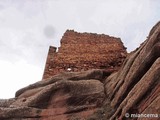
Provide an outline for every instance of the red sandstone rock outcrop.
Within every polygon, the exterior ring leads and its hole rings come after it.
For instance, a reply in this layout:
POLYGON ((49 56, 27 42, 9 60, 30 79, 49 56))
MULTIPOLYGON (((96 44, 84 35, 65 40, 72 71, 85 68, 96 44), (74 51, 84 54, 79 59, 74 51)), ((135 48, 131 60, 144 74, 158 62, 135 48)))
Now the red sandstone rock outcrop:
POLYGON ((159 120, 157 115, 160 114, 160 51, 160 22, 154 26, 149 35, 147 39, 137 50, 133 52, 127 57, 119 71, 112 73, 109 77, 109 74, 106 74, 106 70, 100 69, 95 69, 87 71, 79 72, 64 72, 47 79, 28 86, 24 88, 17 91, 15 98, 7 100, 0 100, 0 120, 110 120, 126 120, 130 119, 139 120, 159 120), (132 114, 141 114, 146 115, 140 117, 136 117, 136 115, 131 117, 132 114), (149 118, 145 117, 147 114, 152 116, 149 118))
MULTIPOLYGON (((122 119, 126 119, 125 114, 129 112, 129 116, 131 116, 131 114, 157 114, 150 118, 156 120, 160 119, 156 116, 160 113, 160 22, 154 26, 149 35, 147 40, 135 51, 129 56, 128 56, 120 70, 116 73, 113 74, 105 80, 105 89, 107 97, 110 99, 111 103, 111 107, 115 109, 115 111, 112 117, 111 116, 111 120, 115 120, 117 118, 122 119)), ((143 117, 141 118, 130 118, 133 119, 139 119, 144 120, 149 119, 144 117, 143 117)))
POLYGON ((77 72, 71 73, 73 72, 64 73, 57 75, 48 80, 38 82, 22 89, 18 91, 17 91, 15 99, 8 100, 1 100, 0 103, 0 119, 15 120, 67 120, 86 119, 91 115, 98 110, 99 110, 102 105, 104 100, 105 100, 104 87, 103 83, 99 81, 104 80, 104 74, 102 70, 89 70, 91 71, 81 72, 77 72))
POLYGON ((68 71, 77 72, 84 71, 92 69, 104 69, 111 73, 112 72, 118 70, 118 69, 126 57, 126 53, 127 54, 122 42, 121 42, 120 38, 117 38, 102 34, 84 33, 79 33, 72 30, 67 30, 64 34, 61 40, 61 46, 59 47, 57 53, 55 47, 50 47, 49 50, 47 59, 44 73, 43 78, 44 79, 51 77, 61 72, 68 71))

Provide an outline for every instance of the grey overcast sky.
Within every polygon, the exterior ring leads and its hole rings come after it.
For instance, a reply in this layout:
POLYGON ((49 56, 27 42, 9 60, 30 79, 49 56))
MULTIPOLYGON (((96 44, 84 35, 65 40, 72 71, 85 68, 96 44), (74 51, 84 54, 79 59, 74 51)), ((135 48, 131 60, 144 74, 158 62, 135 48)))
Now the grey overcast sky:
POLYGON ((50 45, 59 46, 59 42, 64 32, 68 29, 73 29, 76 31, 83 32, 102 33, 121 38, 128 51, 132 51, 142 43, 146 38, 149 32, 153 25, 160 20, 160 0, 0 0, 0 98, 9 98, 14 97, 15 92, 19 89, 37 81, 41 80, 44 68, 47 55, 48 49, 50 45))

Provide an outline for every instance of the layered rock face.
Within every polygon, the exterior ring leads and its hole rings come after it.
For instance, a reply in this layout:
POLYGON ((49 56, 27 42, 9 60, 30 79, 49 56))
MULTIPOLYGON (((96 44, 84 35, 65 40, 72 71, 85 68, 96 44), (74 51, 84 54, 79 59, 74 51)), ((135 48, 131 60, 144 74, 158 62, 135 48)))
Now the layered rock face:
POLYGON ((8 100, 1 100, 0 103, 0 119, 3 120, 82 120, 87 119, 93 114, 98 111, 101 111, 101 106, 102 106, 105 99, 104 86, 102 82, 101 82, 104 78, 104 72, 101 70, 88 70, 90 71, 82 72, 68 72, 59 74, 55 76, 50 79, 44 81, 40 81, 34 84, 28 86, 16 92, 16 98, 8 100))
POLYGON ((104 69, 112 72, 118 70, 118 69, 126 57, 127 52, 120 39, 121 38, 117 38, 102 34, 84 33, 79 33, 72 30, 67 30, 64 34, 61 40, 61 46, 59 47, 57 52, 56 53, 56 48, 51 46, 49 49, 48 55, 47 59, 44 73, 43 78, 44 79, 51 77, 61 72, 65 72, 69 71, 76 72, 84 71, 92 69, 104 69))
POLYGON ((0 120, 67 120, 132 120, 149 120, 147 119, 155 120, 159 120, 158 115, 160 112, 160 49, 160 22, 154 26, 149 35, 146 41, 137 49, 133 52, 129 54, 121 67, 118 71, 111 74, 112 75, 107 74, 107 71, 103 69, 94 69, 86 71, 80 72, 63 72, 45 80, 38 82, 21 89, 16 93, 16 97, 12 99, 6 100, 0 100, 0 120))
POLYGON ((158 120, 158 114, 160 114, 160 22, 154 26, 149 35, 147 40, 135 51, 129 56, 128 56, 120 70, 116 73, 115 73, 108 77, 105 81, 105 89, 107 98, 109 98, 111 102, 111 107, 115 110, 113 116, 112 114, 111 120, 115 120, 116 118, 123 119, 127 118, 128 117, 132 117, 131 119, 145 120, 149 118, 144 116, 143 115, 147 115, 151 114, 150 119, 156 120, 157 119, 158 120), (135 118, 136 114, 144 114, 142 115, 143 117, 135 118))

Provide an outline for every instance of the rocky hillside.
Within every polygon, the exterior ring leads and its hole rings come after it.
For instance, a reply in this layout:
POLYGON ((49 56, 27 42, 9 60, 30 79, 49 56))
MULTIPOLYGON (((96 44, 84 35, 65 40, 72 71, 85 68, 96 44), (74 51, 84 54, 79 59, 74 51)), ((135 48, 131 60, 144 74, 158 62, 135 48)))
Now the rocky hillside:
POLYGON ((146 41, 137 49, 133 52, 129 54, 120 69, 110 75, 104 70, 100 69, 96 69, 80 72, 66 72, 56 75, 51 78, 48 78, 48 80, 43 80, 28 86, 17 91, 15 98, 6 100, 0 100, 0 120, 110 120, 133 120, 131 119, 138 120, 159 120, 158 115, 160 112, 160 45, 160 22, 153 27, 146 41))

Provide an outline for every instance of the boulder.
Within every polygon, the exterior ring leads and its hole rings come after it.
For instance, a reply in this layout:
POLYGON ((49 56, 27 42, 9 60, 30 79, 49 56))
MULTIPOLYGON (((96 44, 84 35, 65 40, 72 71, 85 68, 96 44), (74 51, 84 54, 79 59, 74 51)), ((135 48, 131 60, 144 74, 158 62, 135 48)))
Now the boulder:
POLYGON ((7 100, 0 101, 2 105, 4 102, 5 104, 6 105, 0 106, 0 119, 6 120, 11 119, 15 119, 15 120, 19 119, 21 120, 25 119, 34 120, 55 120, 60 119, 64 120, 73 119, 85 119, 92 114, 98 110, 102 105, 105 98, 104 90, 104 86, 101 80, 104 79, 105 72, 101 70, 91 70, 84 72, 61 73, 60 75, 57 75, 45 81, 40 81, 38 82, 21 89, 17 91, 15 100, 11 100, 7 102, 7 100))

